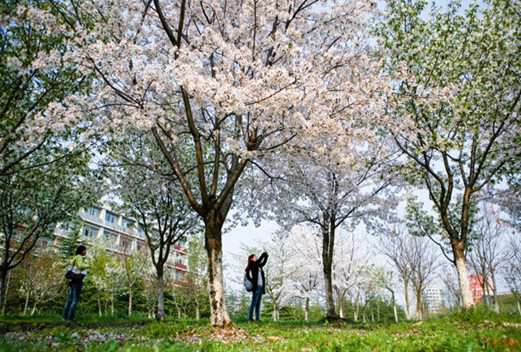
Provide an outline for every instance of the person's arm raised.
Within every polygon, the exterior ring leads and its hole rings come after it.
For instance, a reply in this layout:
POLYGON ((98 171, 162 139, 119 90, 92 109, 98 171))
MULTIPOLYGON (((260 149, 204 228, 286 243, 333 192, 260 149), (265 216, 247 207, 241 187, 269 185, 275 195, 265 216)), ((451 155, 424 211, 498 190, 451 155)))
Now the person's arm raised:
POLYGON ((259 258, 258 263, 259 267, 263 267, 267 262, 268 258, 268 254, 267 252, 263 252, 259 258))

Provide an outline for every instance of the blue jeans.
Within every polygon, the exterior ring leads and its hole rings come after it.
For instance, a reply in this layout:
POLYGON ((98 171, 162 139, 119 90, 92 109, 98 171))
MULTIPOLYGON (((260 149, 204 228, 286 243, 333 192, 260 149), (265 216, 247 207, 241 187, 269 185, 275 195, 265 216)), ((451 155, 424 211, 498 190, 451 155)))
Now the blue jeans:
POLYGON ((261 301, 263 292, 263 288, 262 286, 258 286, 252 294, 252 300, 249 309, 248 319, 253 321, 253 313, 255 309, 256 320, 260 320, 260 315, 261 301))
POLYGON ((82 282, 71 282, 69 285, 69 289, 66 303, 64 309, 64 320, 73 320, 74 318, 76 308, 79 302, 80 294, 82 286, 82 282))

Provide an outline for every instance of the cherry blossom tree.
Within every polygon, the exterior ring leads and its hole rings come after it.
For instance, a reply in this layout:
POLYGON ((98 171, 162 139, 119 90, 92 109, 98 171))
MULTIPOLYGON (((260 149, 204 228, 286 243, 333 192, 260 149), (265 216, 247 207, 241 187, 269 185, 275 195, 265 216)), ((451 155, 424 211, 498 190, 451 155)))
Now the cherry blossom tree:
POLYGON ((91 123, 88 119, 83 119, 82 124, 77 123, 80 116, 65 113, 67 105, 71 103, 75 93, 86 91, 89 84, 87 77, 70 62, 63 60, 66 37, 46 25, 46 20, 53 18, 54 12, 47 13, 51 1, 4 1, 0 6, 1 19, 0 40, 0 177, 6 177, 21 171, 45 166, 72 157, 84 149, 79 147, 83 141, 84 133, 91 123), (51 157, 43 159, 33 157, 34 153, 48 152, 54 150, 51 157), (49 62, 41 60, 51 54, 55 55, 56 60, 49 62), (41 11, 43 18, 34 17, 32 10, 41 11), (69 148, 58 148, 66 143, 69 148))
POLYGON ((383 45, 387 48, 389 69, 395 76, 395 93, 389 99, 389 113, 392 117, 390 128, 396 143, 409 162, 404 169, 409 181, 426 189, 443 230, 447 236, 460 284, 464 308, 470 307, 473 303, 468 276, 466 252, 470 242, 472 211, 484 189, 498 182, 502 173, 519 158, 519 141, 521 85, 519 73, 521 62, 517 43, 521 26, 518 3, 505 0, 490 0, 482 4, 474 3, 464 10, 457 1, 451 2, 444 13, 434 6, 430 16, 423 16, 428 1, 389 0, 386 21, 380 30, 383 45))
POLYGON ((316 296, 321 290, 322 285, 320 265, 321 261, 321 246, 316 235, 304 227, 296 226, 292 231, 285 239, 289 244, 293 250, 293 259, 295 271, 291 278, 293 287, 296 297, 303 299, 304 303, 304 320, 308 322, 309 318, 310 302, 312 298, 316 296))
MULTIPOLYGON (((343 226, 351 225, 351 231, 362 218, 370 224, 370 220, 379 215, 379 210, 389 207, 393 199, 391 194, 384 195, 384 191, 393 181, 393 173, 390 168, 386 149, 378 145, 367 145, 354 147, 354 142, 346 140, 343 130, 344 137, 331 132, 323 135, 320 140, 331 152, 325 156, 320 152, 309 152, 304 156, 298 155, 294 158, 283 159, 287 166, 284 173, 284 180, 278 183, 280 189, 275 201, 287 209, 283 212, 277 206, 275 217, 279 223, 289 227, 298 224, 305 224, 313 226, 322 240, 321 259, 327 306, 327 317, 333 319, 337 317, 334 300, 333 274, 337 229, 343 226)), ((372 134, 359 128, 355 133, 359 133, 367 139, 372 134)))
MULTIPOLYGON (((371 108, 372 86, 377 84, 368 55, 360 52, 359 33, 366 28, 368 15, 376 8, 374 3, 355 0, 345 1, 283 0, 235 2, 214 0, 199 3, 182 0, 168 3, 158 0, 138 2, 126 0, 107 1, 54 1, 61 17, 49 26, 69 38, 66 58, 80 67, 80 71, 97 75, 96 92, 84 98, 82 110, 95 111, 106 120, 99 125, 116 132, 129 127, 150 130, 171 168, 173 178, 177 179, 190 206, 198 213, 205 225, 205 244, 208 256, 209 293, 211 304, 211 325, 225 326, 230 323, 224 300, 222 261, 222 230, 236 195, 236 187, 247 166, 266 155, 272 154, 321 128, 326 119, 334 119, 351 114, 363 117, 371 108), (352 67, 350 79, 336 80, 338 69, 352 67), (179 154, 179 145, 190 149, 190 158, 182 159, 179 154), (186 174, 195 174, 194 182, 186 174)), ((38 10, 32 9, 35 16, 39 16, 38 10)))

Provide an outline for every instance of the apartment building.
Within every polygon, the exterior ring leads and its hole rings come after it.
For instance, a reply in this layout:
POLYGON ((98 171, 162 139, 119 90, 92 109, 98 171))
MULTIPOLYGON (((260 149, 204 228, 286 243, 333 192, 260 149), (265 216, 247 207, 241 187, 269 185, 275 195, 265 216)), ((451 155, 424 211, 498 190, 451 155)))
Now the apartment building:
MULTIPOLYGON (((103 207, 97 207, 93 206, 82 210, 78 213, 81 225, 80 232, 80 239, 88 243, 97 243, 102 245, 110 252, 116 255, 123 256, 127 256, 137 251, 148 251, 143 228, 138 222, 115 212, 110 209, 103 207)), ((174 247, 166 264, 166 266, 174 271, 174 276, 176 281, 182 281, 188 270, 188 260, 185 240, 181 240, 174 247)), ((69 224, 65 223, 56 227, 53 246, 57 246, 59 242, 71 235, 71 229, 69 224)), ((50 243, 46 243, 42 245, 50 245, 50 243)))
POLYGON ((429 313, 437 313, 442 309, 443 305, 443 292, 440 288, 435 286, 431 286, 426 288, 423 293, 423 300, 426 307, 429 313))

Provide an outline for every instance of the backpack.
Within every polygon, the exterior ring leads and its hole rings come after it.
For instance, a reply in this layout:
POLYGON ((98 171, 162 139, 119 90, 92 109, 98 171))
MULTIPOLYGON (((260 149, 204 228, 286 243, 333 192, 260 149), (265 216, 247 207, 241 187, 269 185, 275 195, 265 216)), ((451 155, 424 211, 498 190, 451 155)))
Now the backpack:
POLYGON ((253 285, 252 281, 250 281, 247 275, 247 271, 244 275, 244 277, 243 281, 244 287, 247 292, 251 292, 253 289, 253 285))

